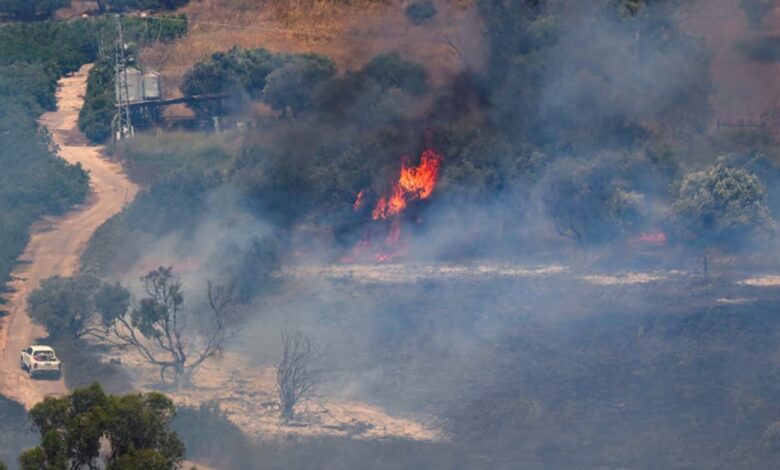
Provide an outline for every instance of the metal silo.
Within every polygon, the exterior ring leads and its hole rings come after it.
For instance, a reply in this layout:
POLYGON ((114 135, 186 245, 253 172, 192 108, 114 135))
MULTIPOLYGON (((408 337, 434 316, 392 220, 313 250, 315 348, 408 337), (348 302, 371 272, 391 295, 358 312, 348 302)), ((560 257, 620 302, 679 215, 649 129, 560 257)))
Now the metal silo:
POLYGON ((161 92, 160 73, 153 71, 151 71, 143 75, 142 79, 143 91, 143 96, 144 100, 156 100, 161 98, 161 92))
POLYGON ((136 102, 142 100, 142 74, 138 69, 132 68, 127 68, 126 70, 120 73, 120 75, 116 81, 116 95, 118 102, 124 101, 125 91, 127 94, 127 102, 136 102), (125 77, 127 85, 126 90, 125 89, 123 83, 125 77))

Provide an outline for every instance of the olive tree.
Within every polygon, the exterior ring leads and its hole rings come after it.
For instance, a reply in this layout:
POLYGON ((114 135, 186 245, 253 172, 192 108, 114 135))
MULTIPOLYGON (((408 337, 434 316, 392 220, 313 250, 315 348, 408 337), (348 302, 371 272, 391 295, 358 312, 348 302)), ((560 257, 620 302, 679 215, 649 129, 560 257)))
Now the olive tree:
POLYGON ((758 177, 744 169, 721 162, 702 171, 691 172, 685 175, 679 185, 672 207, 675 225, 682 237, 691 241, 705 244, 730 242, 761 233, 771 233, 774 228, 774 223, 766 198, 766 192, 758 177))

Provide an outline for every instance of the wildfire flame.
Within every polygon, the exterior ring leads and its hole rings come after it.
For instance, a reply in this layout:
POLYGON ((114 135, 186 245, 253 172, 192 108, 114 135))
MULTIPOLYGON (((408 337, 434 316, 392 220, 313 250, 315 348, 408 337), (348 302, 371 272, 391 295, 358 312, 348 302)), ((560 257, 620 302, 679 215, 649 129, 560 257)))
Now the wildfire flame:
MULTIPOLYGON (((409 167, 408 158, 404 158, 398 180, 393 186, 391 194, 380 198, 372 212, 373 220, 385 219, 400 214, 407 206, 408 202, 415 200, 423 200, 430 197, 436 186, 439 170, 443 157, 430 148, 421 155, 420 165, 409 167)), ((360 200, 360 193, 357 198, 360 200)))
MULTIPOLYGON (((372 211, 372 220, 384 220, 391 219, 392 221, 381 248, 373 256, 377 261, 382 262, 391 260, 397 252, 401 239, 401 221, 397 216, 405 210, 410 202, 418 200, 425 200, 431 196, 436 186, 440 167, 444 157, 429 148, 421 154, 420 163, 415 166, 411 165, 408 157, 403 157, 400 173, 397 181, 393 183, 391 190, 388 195, 381 196, 372 211)), ((369 250, 373 251, 370 232, 367 232, 363 239, 353 249, 353 256, 342 258, 342 262, 350 262, 357 258, 363 258, 369 250)), ((353 210, 357 211, 365 205, 366 199, 366 191, 359 191, 353 204, 353 210)))
POLYGON ((365 203, 364 196, 365 198, 365 190, 363 190, 359 192, 353 205, 353 211, 357 211, 362 208, 365 203))

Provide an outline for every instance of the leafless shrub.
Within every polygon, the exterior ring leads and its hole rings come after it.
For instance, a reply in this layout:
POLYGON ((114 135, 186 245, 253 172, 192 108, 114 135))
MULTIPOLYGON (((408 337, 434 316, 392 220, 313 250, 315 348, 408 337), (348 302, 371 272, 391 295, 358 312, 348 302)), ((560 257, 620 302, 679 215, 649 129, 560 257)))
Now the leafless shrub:
POLYGON ((284 331, 282 335, 283 349, 282 361, 276 366, 277 378, 277 389, 281 406, 281 417, 288 423, 294 416, 298 406, 310 400, 314 397, 321 373, 322 352, 314 343, 311 338, 299 331, 284 331))

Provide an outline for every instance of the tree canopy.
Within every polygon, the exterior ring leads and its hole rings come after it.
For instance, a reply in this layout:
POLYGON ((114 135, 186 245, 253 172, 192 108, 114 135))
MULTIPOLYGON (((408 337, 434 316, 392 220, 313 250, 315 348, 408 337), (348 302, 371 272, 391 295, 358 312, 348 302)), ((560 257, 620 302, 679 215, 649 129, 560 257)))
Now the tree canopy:
POLYGON ((170 426, 175 414, 175 408, 171 400, 162 394, 155 392, 117 396, 106 394, 98 383, 76 390, 70 394, 59 398, 48 397, 30 410, 30 419, 34 428, 41 436, 40 445, 24 452, 18 459, 22 470, 95 468, 98 464, 110 469, 155 469, 164 470, 177 468, 184 455, 184 446, 170 426), (101 445, 105 441, 109 446, 108 452, 101 455, 101 445))
POLYGON ((0 0, 0 14, 5 14, 17 19, 26 20, 45 18, 50 17, 57 9, 70 7, 70 0, 0 0))
POLYGON ((730 166, 722 162, 707 169, 688 173, 681 181, 673 207, 676 222, 685 237, 705 243, 731 241, 761 232, 768 233, 774 230, 774 222, 767 202, 765 189, 757 177, 744 169, 730 166))

